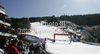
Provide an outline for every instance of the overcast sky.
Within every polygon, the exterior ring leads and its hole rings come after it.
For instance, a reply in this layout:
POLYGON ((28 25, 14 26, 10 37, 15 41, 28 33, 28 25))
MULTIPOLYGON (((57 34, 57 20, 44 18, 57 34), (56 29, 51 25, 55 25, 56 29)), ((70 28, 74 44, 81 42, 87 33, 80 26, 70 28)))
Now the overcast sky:
POLYGON ((82 14, 80 15, 85 14, 89 14, 100 13, 100 0, 0 0, 0 5, 2 5, 6 7, 6 15, 8 15, 8 17, 20 18, 23 17, 39 17, 50 16, 55 15, 56 16, 60 16, 64 14, 67 15, 78 15, 82 14))

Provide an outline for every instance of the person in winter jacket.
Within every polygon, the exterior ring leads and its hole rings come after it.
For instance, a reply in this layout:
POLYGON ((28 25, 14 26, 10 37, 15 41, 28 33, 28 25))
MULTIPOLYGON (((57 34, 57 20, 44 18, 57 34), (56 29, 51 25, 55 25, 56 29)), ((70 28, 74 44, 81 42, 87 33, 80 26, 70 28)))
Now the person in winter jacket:
POLYGON ((7 54, 21 54, 19 51, 18 53, 17 44, 19 42, 18 38, 14 38, 12 41, 12 43, 6 48, 7 52, 7 54))
POLYGON ((8 39, 4 37, 2 38, 0 38, 0 54, 6 54, 6 53, 5 49, 7 44, 8 44, 8 39))
POLYGON ((24 41, 20 40, 17 45, 17 48, 20 53, 22 53, 22 51, 26 51, 25 50, 22 45, 24 43, 22 42, 24 41))

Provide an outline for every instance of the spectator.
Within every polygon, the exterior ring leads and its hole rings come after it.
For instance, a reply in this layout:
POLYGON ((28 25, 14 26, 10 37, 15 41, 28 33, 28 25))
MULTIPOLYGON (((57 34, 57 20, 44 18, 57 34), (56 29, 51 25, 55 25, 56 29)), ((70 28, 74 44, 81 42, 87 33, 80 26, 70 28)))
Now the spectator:
POLYGON ((19 42, 18 38, 14 38, 12 41, 12 42, 8 47, 7 49, 6 47, 7 53, 8 54, 22 54, 20 53, 19 53, 17 47, 17 43, 19 42))
POLYGON ((30 47, 30 49, 29 47, 30 53, 28 54, 34 54, 35 46, 36 48, 37 43, 33 43, 30 47))
POLYGON ((17 45, 17 48, 20 53, 22 53, 22 51, 26 51, 25 50, 22 45, 24 43, 22 42, 24 41, 20 40, 17 45))
POLYGON ((8 42, 7 38, 0 38, 0 54, 6 54, 5 50, 6 46, 8 43, 8 42))
POLYGON ((73 36, 76 40, 76 34, 75 34, 73 36))
POLYGON ((40 48, 39 46, 35 48, 34 53, 35 54, 42 54, 42 51, 41 46, 40 48))
POLYGON ((4 26, 0 25, 0 31, 3 31, 3 27, 4 26))
POLYGON ((11 33, 11 28, 8 28, 8 32, 11 33))
POLYGON ((5 28, 5 32, 8 32, 8 26, 5 25, 4 28, 5 28))
POLYGON ((34 51, 34 54, 46 54, 46 52, 42 50, 43 49, 39 46, 37 46, 34 51))

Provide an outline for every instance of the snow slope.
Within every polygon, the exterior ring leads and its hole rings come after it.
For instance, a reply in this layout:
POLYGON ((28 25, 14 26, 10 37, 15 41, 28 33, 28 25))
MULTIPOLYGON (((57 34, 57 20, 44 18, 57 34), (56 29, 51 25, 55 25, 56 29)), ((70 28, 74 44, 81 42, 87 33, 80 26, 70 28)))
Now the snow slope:
POLYGON ((57 28, 58 27, 50 26, 42 25, 42 23, 36 22, 35 23, 31 23, 31 28, 32 26, 31 31, 29 34, 37 36, 41 38, 46 38, 44 37, 53 38, 54 33, 63 33, 61 29, 57 28))
MULTIPOLYGON (((100 54, 99 51, 100 53, 100 46, 90 45, 79 42, 71 42, 70 44, 69 39, 70 40, 66 35, 66 39, 64 36, 63 38, 59 37, 58 36, 57 40, 67 40, 69 41, 56 41, 54 44, 52 41, 48 40, 46 42, 46 50, 49 52, 51 52, 51 54, 100 54)), ((62 30, 56 27, 43 25, 41 24, 43 23, 37 22, 33 23, 31 23, 31 28, 32 26, 31 30, 32 29, 30 33, 28 34, 33 35, 34 35, 38 37, 43 38, 47 37, 53 39, 53 37, 54 33, 58 33, 62 34, 64 32, 62 30)))
POLYGON ((79 42, 73 42, 69 44, 68 43, 64 44, 66 43, 60 44, 59 45, 60 41, 59 43, 53 43, 55 44, 51 43, 53 42, 47 41, 47 43, 46 43, 48 47, 47 46, 47 51, 48 49, 50 53, 51 52, 53 54, 100 54, 99 51, 100 53, 100 46, 98 46, 90 45, 79 42))

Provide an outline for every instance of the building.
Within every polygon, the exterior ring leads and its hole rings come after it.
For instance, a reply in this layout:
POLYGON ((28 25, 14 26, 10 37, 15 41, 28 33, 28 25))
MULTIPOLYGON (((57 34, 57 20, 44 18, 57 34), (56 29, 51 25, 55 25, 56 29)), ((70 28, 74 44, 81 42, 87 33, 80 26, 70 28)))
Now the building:
POLYGON ((15 32, 14 28, 11 27, 11 20, 7 17, 9 16, 5 15, 6 10, 5 7, 0 5, 0 37, 6 37, 4 36, 9 37, 16 37, 18 36, 14 34, 16 34, 16 30, 15 32))

